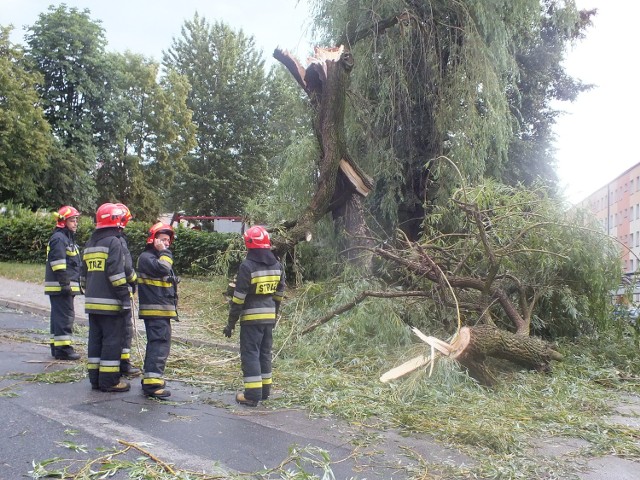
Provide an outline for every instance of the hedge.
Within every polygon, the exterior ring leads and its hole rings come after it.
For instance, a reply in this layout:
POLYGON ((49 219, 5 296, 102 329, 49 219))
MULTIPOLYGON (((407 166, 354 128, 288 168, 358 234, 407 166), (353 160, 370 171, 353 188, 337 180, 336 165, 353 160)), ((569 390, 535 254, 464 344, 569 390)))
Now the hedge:
MULTIPOLYGON (((228 275, 236 269, 244 254, 240 234, 211 233, 179 227, 176 231, 175 241, 171 248, 174 255, 174 269, 178 275, 202 275, 219 274, 228 275)), ((35 213, 18 207, 2 206, 0 210, 0 261, 28 263, 45 263, 47 243, 55 227, 55 218, 53 213, 39 211, 35 213)), ((145 247, 149 224, 132 220, 124 231, 134 262, 145 247)), ((94 229, 93 219, 87 216, 81 216, 76 237, 81 250, 94 229)))

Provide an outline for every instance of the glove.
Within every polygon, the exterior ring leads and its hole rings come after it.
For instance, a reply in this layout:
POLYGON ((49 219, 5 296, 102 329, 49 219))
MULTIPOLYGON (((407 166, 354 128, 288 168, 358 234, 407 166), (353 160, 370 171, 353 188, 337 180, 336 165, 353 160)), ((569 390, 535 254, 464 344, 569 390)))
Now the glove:
POLYGON ((234 327, 229 324, 227 324, 223 330, 224 337, 231 338, 234 328, 234 327))
POLYGON ((70 295, 72 294, 72 290, 70 285, 62 285, 61 288, 61 294, 64 295, 70 295))
POLYGON ((129 285, 131 288, 131 293, 135 295, 137 291, 137 283, 129 283, 129 285))

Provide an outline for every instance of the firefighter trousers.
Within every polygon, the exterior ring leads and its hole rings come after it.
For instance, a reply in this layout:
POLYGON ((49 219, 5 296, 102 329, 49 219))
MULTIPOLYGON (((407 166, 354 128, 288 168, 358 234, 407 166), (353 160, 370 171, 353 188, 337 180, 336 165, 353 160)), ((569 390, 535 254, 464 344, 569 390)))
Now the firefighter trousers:
POLYGON ((144 376, 142 380, 142 385, 143 393, 148 394, 164 388, 165 383, 163 377, 168 357, 170 352, 171 340, 171 319, 158 317, 156 318, 144 318, 147 341, 144 363, 144 376))
POLYGON ((75 313, 74 308, 74 295, 62 294, 60 295, 49 295, 51 307, 50 319, 51 349, 51 355, 55 357, 56 355, 61 356, 74 351, 73 348, 72 336, 75 313))
POLYGON ((121 363, 123 367, 130 363, 131 348, 132 344, 133 332, 132 310, 126 310, 124 314, 124 327, 123 342, 121 354, 121 363))
POLYGON ((243 375, 244 391, 244 395, 246 399, 255 401, 265 400, 269 397, 272 383, 272 348, 273 340, 272 336, 273 324, 243 324, 241 320, 240 339, 240 343, 241 363, 243 375))
POLYGON ((108 315, 89 313, 88 359, 87 360, 88 374, 92 387, 96 389, 108 389, 118 384, 120 380, 120 361, 124 332, 124 324, 125 318, 123 313, 108 315))

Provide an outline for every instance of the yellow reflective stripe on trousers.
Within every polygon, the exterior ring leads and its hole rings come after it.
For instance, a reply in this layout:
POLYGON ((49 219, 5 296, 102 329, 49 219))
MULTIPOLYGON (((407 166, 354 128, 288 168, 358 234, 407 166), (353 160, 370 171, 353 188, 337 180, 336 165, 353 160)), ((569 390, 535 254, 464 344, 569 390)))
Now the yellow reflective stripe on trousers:
POLYGON ((271 313, 255 314, 245 315, 241 316, 240 321, 264 320, 275 320, 276 316, 275 317, 275 312, 271 313))
POLYGON ((89 310, 110 311, 120 311, 121 309, 121 305, 111 305, 103 304, 89 303, 85 303, 85 310, 89 310))
POLYGON ((158 317, 168 317, 177 316, 177 312, 174 310, 148 310, 140 309, 139 311, 139 315, 141 316, 158 317))

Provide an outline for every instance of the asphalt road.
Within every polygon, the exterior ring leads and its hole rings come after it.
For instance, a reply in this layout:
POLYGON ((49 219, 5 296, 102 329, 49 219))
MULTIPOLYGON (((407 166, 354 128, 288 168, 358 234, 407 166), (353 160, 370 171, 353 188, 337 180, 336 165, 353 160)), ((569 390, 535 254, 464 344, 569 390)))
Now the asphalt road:
MULTIPOLYGON (((254 409, 237 405, 234 400, 235 392, 212 393, 200 390, 172 379, 170 403, 152 400, 142 396, 139 382, 133 379, 131 392, 121 394, 92 391, 85 376, 83 364, 53 360, 49 353, 45 297, 31 285, 0 279, 0 292, 11 299, 0 299, 0 480, 33 477, 34 464, 56 458, 65 459, 47 467, 76 471, 107 452, 121 451, 129 444, 142 450, 132 448, 116 459, 134 461, 144 456, 153 456, 153 462, 166 464, 168 469, 201 472, 220 478, 234 477, 237 473, 249 474, 250 478, 277 479, 282 478, 282 469, 264 473, 281 465, 294 449, 302 452, 303 457, 320 457, 319 451, 326 452, 331 461, 331 476, 323 476, 323 470, 304 460, 299 468, 320 478, 343 480, 405 479, 412 467, 416 478, 447 478, 438 469, 444 464, 463 469, 474 464, 473 459, 437 443, 429 436, 406 437, 393 432, 370 431, 330 418, 312 418, 304 410, 275 410, 261 406, 254 409), (75 369, 78 380, 51 384, 33 377, 38 374, 75 369)), ((582 480, 640 480, 640 463, 612 454, 596 458, 581 458, 580 450, 588 446, 585 440, 566 438, 540 438, 533 442, 537 455, 562 459, 572 458, 583 466, 582 480)), ((634 395, 622 400, 609 421, 635 429, 640 428, 640 399, 634 395)), ((292 462, 283 468, 290 472, 300 471, 292 462)), ((130 478, 126 471, 108 478, 119 479, 130 478)))
MULTIPOLYGON (((331 469, 336 479, 378 479, 407 478, 400 468, 411 461, 405 453, 409 448, 435 463, 451 462, 458 465, 468 464, 472 461, 457 452, 437 446, 430 438, 411 439, 387 433, 367 452, 361 448, 355 456, 358 432, 347 425, 328 418, 312 419, 305 412, 297 410, 273 410, 262 407, 255 409, 238 405, 234 401, 235 392, 212 394, 172 380, 170 403, 144 398, 138 380, 132 380, 132 390, 125 393, 105 393, 91 390, 87 378, 65 383, 47 383, 33 380, 33 375, 73 368, 75 363, 52 360, 47 343, 48 320, 44 317, 0 307, 0 442, 0 480, 11 480, 30 475, 34 463, 58 457, 66 459, 57 468, 66 466, 75 472, 90 459, 104 455, 103 449, 123 450, 125 441, 139 446, 159 460, 179 469, 213 474, 254 473, 277 467, 289 455, 290 449, 318 448, 327 452, 333 462, 331 469), (81 452, 68 446, 83 446, 81 452)), ((132 449, 118 460, 139 458, 142 452, 132 449)), ((302 470, 322 476, 322 470, 308 463, 302 470)), ((281 478, 280 472, 260 478, 281 478)), ((124 474, 112 478, 130 478, 124 474)), ((295 471, 295 464, 286 468, 295 471)))

